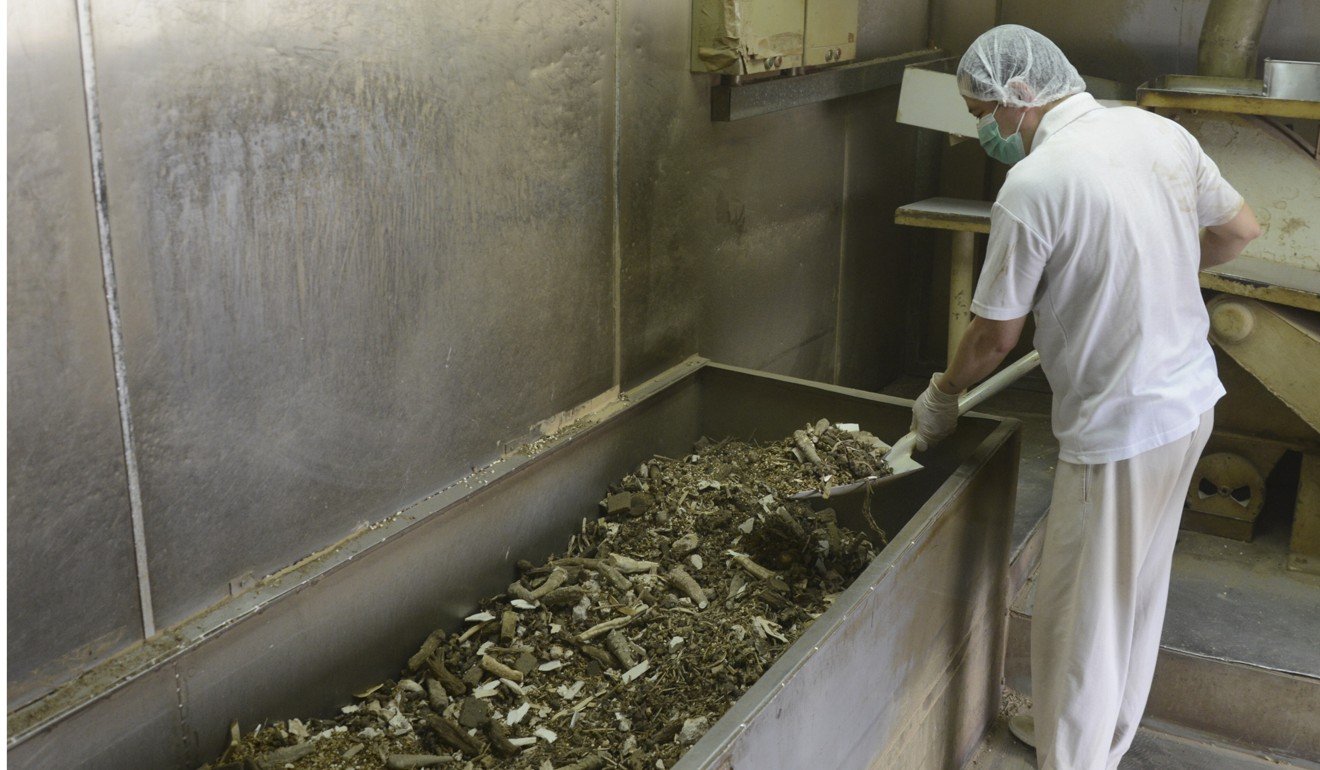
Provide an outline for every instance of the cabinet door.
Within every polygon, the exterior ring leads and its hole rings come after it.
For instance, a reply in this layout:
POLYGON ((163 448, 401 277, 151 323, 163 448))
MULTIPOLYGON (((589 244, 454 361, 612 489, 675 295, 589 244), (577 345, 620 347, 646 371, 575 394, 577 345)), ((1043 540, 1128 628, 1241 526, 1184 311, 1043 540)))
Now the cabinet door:
MULTIPOLYGON (((692 0, 692 35, 691 68, 693 72, 713 72, 723 74, 752 74, 802 66, 805 15, 806 9, 805 0, 692 0)), ((853 1, 854 29, 856 20, 856 5, 853 1)))
POLYGON ((856 35, 858 20, 858 0, 807 0, 806 15, 806 36, 805 65, 810 66, 854 60, 856 54, 856 35))

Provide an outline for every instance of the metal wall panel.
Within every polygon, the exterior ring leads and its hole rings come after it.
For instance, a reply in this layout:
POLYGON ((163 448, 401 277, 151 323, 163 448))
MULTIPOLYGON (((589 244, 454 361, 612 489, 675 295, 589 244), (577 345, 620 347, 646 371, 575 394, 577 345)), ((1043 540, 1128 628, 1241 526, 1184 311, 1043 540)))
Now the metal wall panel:
POLYGON ((931 35, 936 46, 943 48, 951 56, 960 56, 977 36, 994 25, 997 11, 1000 0, 931 0, 931 35))
POLYGON ((6 751, 6 766, 12 770, 46 770, 71 768, 103 770, 162 770, 195 768, 199 763, 191 761, 182 721, 186 713, 180 692, 178 665, 171 663, 156 668, 133 680, 130 685, 26 738, 6 751))
POLYGON ((841 115, 830 105, 813 105, 732 123, 710 122, 709 77, 686 72, 690 29, 688 5, 630 0, 621 7, 620 235, 622 250, 622 348, 624 384, 635 383, 696 351, 724 362, 817 379, 831 379, 842 204, 843 135, 841 115))
POLYGON ((8 676, 10 708, 20 706, 142 636, 142 622, 138 603, 129 506, 94 207, 75 4, 16 0, 8 4, 8 508, 8 676))
POLYGON ((723 166, 730 179, 715 178, 688 193, 698 207, 687 212, 697 223, 706 218, 706 249, 701 255, 697 280, 702 290, 698 352, 721 362, 821 381, 832 380, 842 217, 843 121, 835 105, 815 105, 742 121, 737 138, 713 127, 717 144, 728 143, 718 160, 707 157, 702 165, 707 170, 723 166))
MULTIPOLYGON (((1186 2, 1132 2, 1128 0, 1099 0, 1088 4, 1051 3, 1046 0, 1002 0, 999 22, 1021 24, 1037 30, 1057 43, 1081 73, 1108 78, 1128 83, 1140 83, 1159 74, 1178 71, 1179 37, 1186 2)), ((1195 37, 1192 38, 1191 67, 1195 67, 1195 37)))
POLYGON ((606 0, 531 5, 513 0, 437 4, 423 0, 240 2, 95 0, 93 9, 112 219, 141 466, 148 548, 160 626, 172 624, 223 597, 232 578, 270 573, 431 491, 499 453, 497 443, 522 434, 536 421, 588 399, 613 385, 611 184, 613 17, 606 0))
MULTIPOLYGON (((902 374, 905 320, 909 304, 913 302, 906 277, 923 259, 913 251, 912 229, 894 224, 893 210, 916 199, 915 178, 917 162, 916 129, 896 122, 898 88, 847 99, 845 125, 846 149, 844 251, 840 279, 837 383, 875 391, 902 374)), ((929 36, 927 25, 928 3, 924 0, 884 3, 874 0, 862 3, 859 40, 868 59, 923 48, 929 36)))
POLYGON ((859 0, 859 10, 857 51, 858 60, 877 58, 927 48, 931 38, 931 32, 929 28, 932 0, 859 0))
POLYGON ((921 265, 912 250, 912 229, 894 224, 893 210, 916 199, 913 182, 916 156, 915 129, 896 123, 898 89, 852 99, 846 125, 849 163, 845 236, 845 255, 842 269, 840 299, 839 384, 876 390, 902 373, 904 323, 909 303, 913 301, 904 276, 921 265))
MULTIPOLYGON (((860 207, 846 223, 842 210, 855 191, 865 198, 861 206, 911 197, 910 173, 902 181, 892 176, 909 168, 912 155, 884 156, 880 168, 872 165, 877 153, 892 152, 902 130, 893 123, 893 108, 876 116, 877 102, 865 98, 832 101, 727 124, 710 123, 709 78, 684 72, 690 30, 686 7, 629 1, 622 6, 620 209, 623 314, 621 339, 624 383, 636 382, 695 351, 720 361, 820 380, 846 380, 863 387, 879 387, 885 369, 874 356, 895 331, 866 311, 859 322, 853 315, 892 262, 851 263, 839 253, 845 241, 859 248, 858 260, 903 249, 886 213, 860 207), (845 375, 835 357, 841 344, 870 356, 859 369, 850 361, 845 375), (844 154, 845 131, 855 117, 862 131, 853 137, 859 161, 844 154), (879 185, 889 193, 882 202, 866 195, 879 185)), ((859 10, 859 58, 878 57, 925 46, 927 0, 897 3, 863 2, 859 10)))

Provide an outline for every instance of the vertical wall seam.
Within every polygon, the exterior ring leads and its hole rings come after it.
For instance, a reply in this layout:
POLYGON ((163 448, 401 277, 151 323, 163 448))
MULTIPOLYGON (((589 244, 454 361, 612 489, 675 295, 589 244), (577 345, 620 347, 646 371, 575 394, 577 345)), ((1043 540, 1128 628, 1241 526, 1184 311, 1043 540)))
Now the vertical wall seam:
POLYGON ((188 766, 195 766, 201 761, 191 736, 189 728, 188 700, 185 683, 180 670, 180 665, 176 660, 172 665, 176 690, 178 739, 182 755, 181 760, 188 766))
POLYGON ((79 32, 86 118, 88 126, 90 155, 101 262, 109 325, 122 439, 129 495, 133 539, 144 637, 149 639, 156 633, 146 550, 142 503, 127 381, 123 337, 111 240, 107 190, 92 36, 90 0, 76 0, 76 10, 79 32))
POLYGON ((834 366, 833 385, 841 384, 843 342, 844 330, 843 326, 846 278, 846 256, 848 237, 848 218, 850 173, 851 115, 845 115, 843 119, 843 161, 839 250, 838 259, 834 353, 834 366))
POLYGON ((613 293, 613 332, 614 340, 613 363, 613 380, 616 387, 622 387, 622 270, 620 205, 622 116, 621 66, 623 45, 621 16, 623 0, 614 0, 613 123, 612 150, 612 236, 613 271, 612 289, 613 293))

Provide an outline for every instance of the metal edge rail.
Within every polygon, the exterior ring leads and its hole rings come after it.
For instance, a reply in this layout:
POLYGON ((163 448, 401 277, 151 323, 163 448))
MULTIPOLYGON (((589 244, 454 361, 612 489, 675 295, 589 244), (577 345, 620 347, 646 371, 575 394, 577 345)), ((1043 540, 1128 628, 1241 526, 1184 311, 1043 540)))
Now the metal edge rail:
POLYGON ((1183 109, 1314 120, 1320 118, 1320 101, 1279 98, 1261 95, 1238 93, 1221 93, 1163 88, 1147 83, 1137 89, 1137 105, 1144 108, 1183 109))
POLYGON ((723 82, 711 88, 711 120, 718 122, 730 122, 792 108, 895 86, 901 83, 904 69, 909 65, 929 62, 946 56, 944 50, 933 48, 873 59, 796 75, 786 75, 741 82, 723 82))

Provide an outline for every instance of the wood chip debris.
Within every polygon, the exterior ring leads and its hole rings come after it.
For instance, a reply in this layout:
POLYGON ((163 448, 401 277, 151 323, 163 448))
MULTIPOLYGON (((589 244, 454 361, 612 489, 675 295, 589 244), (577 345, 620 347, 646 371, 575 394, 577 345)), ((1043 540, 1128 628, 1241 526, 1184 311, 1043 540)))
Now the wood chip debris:
POLYGON ((882 442, 856 426, 819 420, 770 445, 703 439, 681 458, 653 457, 606 490, 597 518, 585 518, 564 552, 538 564, 522 560, 507 592, 481 601, 471 614, 422 638, 398 678, 357 692, 332 718, 286 719, 243 733, 234 724, 229 748, 208 770, 247 764, 251 770, 312 770, 446 767, 458 770, 648 770, 671 767, 869 563, 878 549, 870 535, 840 528, 831 510, 818 511, 790 497, 797 492, 884 474, 882 442))

